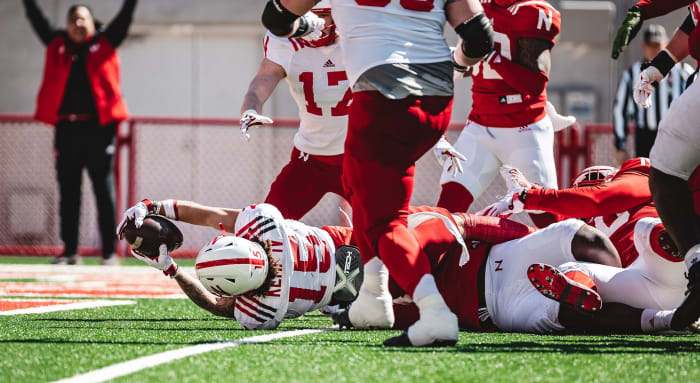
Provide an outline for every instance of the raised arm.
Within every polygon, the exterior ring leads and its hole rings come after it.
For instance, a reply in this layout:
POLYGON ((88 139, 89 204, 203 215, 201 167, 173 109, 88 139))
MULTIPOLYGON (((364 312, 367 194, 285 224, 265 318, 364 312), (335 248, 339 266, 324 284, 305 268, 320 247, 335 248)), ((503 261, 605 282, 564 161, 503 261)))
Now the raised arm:
POLYGON ((115 48, 119 46, 127 36, 128 31, 133 19, 133 14, 136 6, 137 0, 124 0, 122 7, 117 15, 109 24, 103 33, 104 35, 115 48))
POLYGON ((56 30, 51 26, 47 18, 43 14, 36 3, 36 0, 22 0, 25 7, 26 15, 30 22, 34 30, 44 45, 48 45, 56 34, 56 30))

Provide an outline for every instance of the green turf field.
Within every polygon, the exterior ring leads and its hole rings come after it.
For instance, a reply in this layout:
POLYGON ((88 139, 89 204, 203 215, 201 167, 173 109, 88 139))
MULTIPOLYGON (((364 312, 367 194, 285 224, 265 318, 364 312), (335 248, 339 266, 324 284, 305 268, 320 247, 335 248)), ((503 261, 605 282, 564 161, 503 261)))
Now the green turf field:
MULTIPOLYGON (((400 349, 382 348, 381 342, 395 331, 330 331, 321 333, 277 340, 267 343, 245 345, 198 355, 144 370, 115 380, 127 382, 284 382, 441 382, 450 381, 507 382, 700 382, 700 335, 668 336, 543 336, 512 334, 463 333, 457 347, 441 349, 400 349)), ((166 300, 142 299, 136 305, 0 317, 0 382, 39 382, 60 379, 138 357, 196 344, 238 339, 264 333, 245 331, 233 320, 213 317, 185 299, 166 300)), ((285 320, 278 331, 331 326, 331 320, 314 312, 296 320, 285 320)))
MULTIPOLYGON (((53 258, 48 256, 43 257, 41 256, 0 256, 0 264, 50 264, 53 258)), ((131 256, 120 258, 120 264, 126 266, 143 266, 145 263, 131 256)), ((98 265, 100 262, 100 257, 94 256, 89 257, 82 257, 83 265, 98 265)), ((175 258, 175 261, 182 266, 194 266, 195 262, 194 258, 175 258)))

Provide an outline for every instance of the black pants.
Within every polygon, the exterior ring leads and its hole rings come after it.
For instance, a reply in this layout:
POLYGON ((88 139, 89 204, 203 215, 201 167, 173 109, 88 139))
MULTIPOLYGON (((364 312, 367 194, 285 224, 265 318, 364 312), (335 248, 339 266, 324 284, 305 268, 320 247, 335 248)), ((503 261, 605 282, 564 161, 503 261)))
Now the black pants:
POLYGON ((650 151, 654 143, 657 134, 657 130, 648 130, 637 129, 635 132, 635 157, 649 157, 650 151))
POLYGON ((79 233, 79 222, 81 203, 81 185, 83 168, 87 168, 88 174, 92 183, 98 211, 99 230, 101 236, 103 257, 107 257, 114 252, 116 239, 115 194, 113 172, 113 161, 115 150, 115 136, 117 123, 101 126, 96 122, 87 121, 69 122, 65 121, 57 123, 55 133, 56 167, 60 201, 59 206, 61 238, 65 245, 64 254, 69 255, 77 253, 79 233))

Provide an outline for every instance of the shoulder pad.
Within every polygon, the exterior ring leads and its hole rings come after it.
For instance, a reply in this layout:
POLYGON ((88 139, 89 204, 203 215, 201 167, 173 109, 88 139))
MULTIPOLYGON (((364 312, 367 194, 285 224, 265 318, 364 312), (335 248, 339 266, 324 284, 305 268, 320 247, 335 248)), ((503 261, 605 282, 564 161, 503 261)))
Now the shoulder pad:
POLYGON ((555 38, 560 31, 561 21, 561 15, 552 5, 543 0, 532 0, 530 1, 517 2, 509 7, 508 9, 515 19, 513 23, 513 31, 517 32, 519 37, 526 37, 537 38, 551 41, 553 43, 555 38))
POLYGON ((648 176, 650 169, 650 162, 648 158, 642 157, 630 159, 624 162, 619 170, 618 174, 627 173, 637 173, 648 176))

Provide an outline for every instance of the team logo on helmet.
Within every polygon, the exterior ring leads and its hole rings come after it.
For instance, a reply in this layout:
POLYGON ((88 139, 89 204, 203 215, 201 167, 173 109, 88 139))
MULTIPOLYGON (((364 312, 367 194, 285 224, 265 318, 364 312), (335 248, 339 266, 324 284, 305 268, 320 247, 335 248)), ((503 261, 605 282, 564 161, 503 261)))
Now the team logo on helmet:
POLYGON ((223 235, 215 238, 202 248, 197 256, 195 266, 197 277, 207 290, 218 296, 233 297, 253 291, 263 285, 268 275, 269 263, 267 253, 260 244, 243 238, 223 235))
POLYGON ((571 187, 581 187, 597 185, 606 181, 616 174, 619 169, 608 166, 594 166, 585 169, 573 178, 571 185, 571 187))

